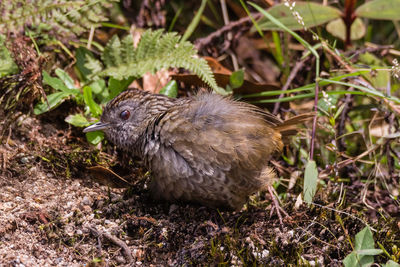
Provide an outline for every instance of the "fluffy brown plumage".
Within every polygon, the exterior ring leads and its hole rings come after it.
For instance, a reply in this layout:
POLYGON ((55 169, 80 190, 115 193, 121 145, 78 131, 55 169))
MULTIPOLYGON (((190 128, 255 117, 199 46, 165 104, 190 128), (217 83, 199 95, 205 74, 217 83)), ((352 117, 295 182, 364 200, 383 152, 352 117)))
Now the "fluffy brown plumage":
POLYGON ((143 158, 146 165, 152 172, 153 180, 151 185, 152 195, 157 199, 190 201, 217 208, 240 209, 249 195, 266 188, 274 177, 274 172, 268 165, 271 155, 282 148, 281 132, 291 133, 294 125, 308 119, 310 115, 303 116, 284 122, 254 106, 214 94, 200 94, 194 97, 174 99, 161 95, 152 94, 132 88, 122 93, 107 104, 99 123, 90 126, 83 131, 103 130, 108 138, 118 147, 136 156, 143 158))

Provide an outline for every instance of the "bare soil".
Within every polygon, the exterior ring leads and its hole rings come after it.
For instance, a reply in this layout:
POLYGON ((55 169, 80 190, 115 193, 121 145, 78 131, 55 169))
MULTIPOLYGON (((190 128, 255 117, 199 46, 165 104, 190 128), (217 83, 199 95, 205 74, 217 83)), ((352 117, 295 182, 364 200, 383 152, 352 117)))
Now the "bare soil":
MULTIPOLYGON (((372 207, 379 199, 380 207, 375 204, 375 209, 368 209, 360 197, 364 185, 355 183, 341 191, 340 184, 329 182, 316 198, 316 202, 324 206, 334 202, 340 192, 347 194, 340 211, 316 206, 300 205, 296 210, 295 203, 300 191, 296 188, 288 191, 282 205, 289 215, 281 227, 275 212, 271 212, 270 198, 264 191, 254 196, 240 212, 223 212, 187 203, 158 203, 153 201, 146 188, 149 178, 139 161, 135 161, 117 151, 109 144, 99 150, 87 143, 80 129, 70 128, 59 113, 41 117, 21 115, 4 131, 5 121, 1 130, 6 133, 0 146, 0 266, 96 266, 137 265, 150 266, 229 265, 235 266, 260 265, 270 266, 297 265, 341 266, 342 261, 352 250, 349 240, 353 240, 356 233, 369 224, 378 230, 374 235, 375 239, 388 249, 394 246, 400 247, 399 214, 398 207, 385 191, 371 186, 366 197, 372 207), (104 185, 102 178, 87 169, 98 165, 110 168, 133 184, 126 188, 117 188, 104 185)), ((377 262, 387 262, 386 256, 375 257, 377 262)))

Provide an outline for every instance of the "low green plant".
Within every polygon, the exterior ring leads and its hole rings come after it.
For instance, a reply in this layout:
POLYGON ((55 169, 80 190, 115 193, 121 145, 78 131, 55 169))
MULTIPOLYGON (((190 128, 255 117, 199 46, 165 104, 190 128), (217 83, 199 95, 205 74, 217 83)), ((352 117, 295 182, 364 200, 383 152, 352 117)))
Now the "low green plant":
POLYGON ((60 0, 56 2, 51 0, 36 0, 32 1, 18 0, 6 0, 0 2, 0 11, 2 15, 0 18, 0 32, 8 31, 11 32, 17 32, 23 29, 29 28, 36 31, 45 32, 55 28, 57 33, 68 34, 80 34, 93 27, 99 26, 101 22, 108 19, 104 15, 105 11, 117 0, 60 0))
POLYGON ((104 65, 99 61, 93 58, 88 58, 89 63, 85 66, 91 70, 90 78, 95 79, 98 77, 110 76, 118 80, 127 79, 138 79, 148 72, 154 73, 161 69, 173 67, 178 68, 184 68, 196 74, 208 85, 215 91, 221 94, 226 94, 226 91, 219 87, 214 79, 212 71, 204 59, 196 57, 197 52, 193 45, 187 41, 182 41, 180 36, 175 32, 165 33, 161 30, 153 31, 148 29, 142 34, 141 39, 136 48, 134 48, 132 36, 129 35, 120 40, 116 34, 105 47, 101 57, 104 65))
MULTIPOLYGON (((344 267, 364 267, 371 266, 374 262, 374 256, 381 254, 383 250, 375 248, 375 245, 371 229, 367 226, 362 230, 356 234, 355 238, 355 242, 353 247, 353 251, 348 255, 346 257, 343 261, 344 267)), ((390 267, 400 267, 399 264, 391 260, 390 260, 383 266, 390 267)))
POLYGON ((233 92, 233 90, 242 86, 244 82, 244 72, 243 68, 232 73, 229 78, 229 84, 227 84, 226 89, 226 91, 231 92, 233 92))
POLYGON ((6 39, 4 35, 0 34, 0 78, 9 75, 17 73, 18 69, 18 67, 15 63, 10 53, 6 47, 5 45, 5 41, 6 39))
MULTIPOLYGON (((295 30, 307 29, 327 23, 326 30, 336 37, 345 40, 346 44, 350 45, 352 40, 356 40, 362 38, 366 32, 366 27, 361 18, 397 21, 400 19, 398 15, 400 11, 400 0, 379 0, 367 1, 356 8, 358 2, 362 2, 355 0, 345 0, 343 11, 335 7, 309 1, 293 1, 287 0, 282 3, 275 5, 268 10, 268 13, 277 18, 282 23, 290 29, 295 30)), ((259 23, 260 30, 283 30, 267 18, 262 18, 259 23)))

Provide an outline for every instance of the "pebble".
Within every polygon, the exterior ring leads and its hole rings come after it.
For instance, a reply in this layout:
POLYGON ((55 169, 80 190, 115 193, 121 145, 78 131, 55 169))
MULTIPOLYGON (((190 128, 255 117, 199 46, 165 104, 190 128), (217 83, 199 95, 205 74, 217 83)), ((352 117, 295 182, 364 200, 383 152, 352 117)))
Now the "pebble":
POLYGON ((22 157, 20 161, 21 161, 22 164, 25 164, 29 162, 29 158, 27 157, 22 157))
POLYGON ((105 203, 103 200, 99 200, 98 202, 97 200, 97 208, 99 209, 103 208, 103 207, 105 203))
POLYGON ((82 212, 88 213, 92 212, 92 208, 90 206, 86 205, 85 204, 82 208, 82 212))
POLYGON ((92 205, 92 201, 88 196, 84 196, 82 202, 83 205, 86 205, 91 206, 92 205))
POLYGON ((124 257, 122 256, 116 256, 115 259, 116 263, 119 264, 125 264, 126 262, 124 257))

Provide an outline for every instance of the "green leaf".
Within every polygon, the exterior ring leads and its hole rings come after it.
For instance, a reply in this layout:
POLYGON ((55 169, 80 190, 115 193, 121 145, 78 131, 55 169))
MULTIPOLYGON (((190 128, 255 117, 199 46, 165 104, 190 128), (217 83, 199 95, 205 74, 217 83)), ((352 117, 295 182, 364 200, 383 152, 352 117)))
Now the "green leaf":
POLYGON ((51 77, 46 71, 43 71, 42 75, 43 77, 43 81, 46 85, 47 84, 57 91, 61 91, 70 95, 76 95, 80 93, 78 89, 71 89, 66 86, 64 82, 60 79, 55 77, 51 77))
POLYGON ((374 55, 374 54, 367 52, 360 54, 359 57, 357 64, 359 64, 368 65, 373 71, 364 75, 373 86, 373 87, 383 90, 381 91, 385 91, 391 78, 391 73, 385 69, 386 65, 384 59, 374 55))
POLYGON ((352 252, 348 255, 347 255, 343 261, 344 266, 347 267, 359 267, 358 262, 358 260, 356 252, 352 251, 354 252, 352 252))
POLYGON ((373 256, 362 256, 353 251, 353 252, 348 255, 343 261, 344 266, 347 267, 367 267, 371 266, 374 262, 374 260, 373 256))
POLYGON ((374 260, 373 256, 361 256, 356 253, 354 251, 348 255, 343 261, 344 266, 347 267, 367 267, 371 266, 374 262, 374 260))
MULTIPOLYGON (((325 6, 317 3, 311 2, 300 2, 296 1, 292 12, 288 6, 287 7, 284 3, 275 5, 267 11, 270 14, 277 19, 287 27, 292 30, 299 30, 303 29, 303 26, 293 14, 293 10, 299 13, 306 27, 309 28, 320 25, 337 18, 341 18, 341 11, 335 8, 329 6, 325 6)), ((259 23, 260 28, 263 30, 282 30, 282 29, 266 18, 262 18, 259 23)))
POLYGON ((106 69, 98 74, 104 76, 109 76, 119 80, 142 77, 146 72, 154 73, 162 69, 173 67, 180 68, 184 68, 191 71, 200 77, 209 86, 218 93, 223 94, 227 94, 224 90, 217 85, 210 67, 204 59, 196 57, 197 51, 191 42, 181 41, 181 37, 174 33, 163 33, 161 29, 156 31, 148 30, 143 33, 139 42, 136 48, 130 45, 132 37, 129 35, 121 41, 116 34, 108 43, 102 54, 102 59, 106 67, 106 69))
POLYGON ((102 71, 103 67, 102 63, 98 60, 94 58, 87 55, 86 58, 86 62, 83 66, 89 70, 90 70, 90 74, 88 76, 88 80, 91 80, 98 79, 98 74, 102 71))
MULTIPOLYGON (((108 42, 102 54, 102 60, 107 67, 110 66, 116 66, 120 65, 124 62, 124 58, 125 58, 124 52, 128 52, 123 50, 121 47, 121 42, 118 36, 118 35, 115 34, 108 42)), ((124 38, 132 39, 131 35, 130 35, 124 38)))
POLYGON ((77 89, 74 84, 74 80, 63 70, 59 68, 58 67, 55 71, 55 74, 61 79, 64 84, 69 89, 77 89))
POLYGON ((400 20, 400 0, 373 0, 375 1, 370 1, 358 7, 355 11, 356 16, 369 18, 373 19, 388 20, 400 20))
POLYGON ((93 82, 89 85, 91 87, 94 97, 101 103, 105 103, 108 101, 109 97, 109 91, 107 87, 106 88, 106 84, 105 80, 101 79, 100 79, 93 82))
POLYGON ((42 74, 43 78, 43 81, 44 83, 49 85, 50 86, 54 89, 58 91, 69 92, 70 89, 64 84, 62 80, 58 79, 59 78, 52 77, 45 71, 44 70, 42 74))
POLYGON ((358 255, 368 255, 372 256, 381 254, 382 252, 383 254, 383 250, 379 249, 364 249, 356 251, 358 255))
POLYGON ((94 69, 102 69, 101 65, 100 64, 100 68, 98 68, 91 66, 90 68, 85 65, 88 64, 89 60, 91 59, 95 60, 92 52, 84 47, 78 47, 76 51, 75 56, 77 61, 75 66, 80 75, 82 80, 85 81, 89 80, 89 76, 93 73, 94 69))
POLYGON ((92 90, 90 86, 85 86, 83 89, 84 102, 89 108, 92 115, 92 116, 97 118, 101 115, 102 111, 101 107, 93 100, 92 94, 92 90))
POLYGON ((387 261, 389 262, 385 262, 387 263, 382 266, 384 267, 400 267, 400 264, 397 263, 392 260, 387 261))
POLYGON ((356 251, 366 249, 374 249, 374 242, 372 233, 369 227, 367 225, 365 228, 358 233, 356 234, 355 241, 355 248, 354 248, 356 251))
POLYGON ((34 107, 34 114, 37 115, 44 113, 52 109, 60 104, 71 95, 70 93, 62 92, 57 92, 47 96, 48 105, 46 101, 39 103, 34 107))
POLYGON ((318 171, 316 166, 316 162, 313 160, 309 160, 306 166, 305 171, 304 187, 303 192, 304 199, 306 203, 310 204, 316 192, 317 186, 318 171))
POLYGON ((5 45, 5 41, 6 37, 4 35, 0 34, 0 77, 3 77, 9 75, 14 74, 18 72, 18 67, 15 63, 11 55, 11 54, 5 45))
POLYGON ((354 251, 345 258, 343 262, 346 267, 360 267, 358 266, 365 267, 370 266, 374 261, 373 255, 379 255, 383 250, 373 248, 375 247, 372 233, 369 227, 367 226, 362 230, 356 234, 355 241, 354 251))
POLYGON ((118 80, 112 77, 110 77, 108 86, 109 94, 109 99, 106 100, 108 101, 112 99, 117 96, 117 95, 123 91, 133 82, 134 78, 132 77, 126 78, 128 79, 118 80))
MULTIPOLYGON (((346 38, 346 27, 343 21, 343 19, 339 18, 329 22, 326 26, 326 30, 334 36, 341 39, 341 40, 345 40, 346 38)), ((366 32, 366 28, 364 24, 360 18, 356 18, 352 25, 351 26, 351 37, 350 35, 351 40, 356 40, 360 39, 364 36, 366 32)))
POLYGON ((160 90, 160 94, 162 94, 172 98, 176 98, 178 94, 178 88, 177 84, 175 80, 171 80, 171 81, 166 84, 168 85, 166 85, 160 90))
MULTIPOLYGON (((327 97, 325 97, 319 98, 317 106, 318 106, 318 108, 324 111, 329 114, 333 109, 333 105, 334 107, 337 103, 340 97, 340 95, 330 95, 326 94, 327 97)), ((322 94, 323 96, 325 95, 323 94, 322 94)))
POLYGON ((73 114, 75 115, 70 115, 66 117, 65 121, 70 124, 77 127, 85 127, 90 125, 91 123, 81 114, 73 114))
POLYGON ((88 132, 86 133, 86 137, 89 142, 94 145, 96 145, 101 142, 104 138, 104 133, 100 131, 95 131, 93 132, 88 132))
POLYGON ((234 89, 238 88, 242 86, 244 81, 244 73, 243 69, 236 71, 232 73, 229 79, 230 86, 234 89))
POLYGON ((106 85, 104 80, 97 80, 93 82, 90 84, 91 90, 92 88, 92 93, 96 95, 98 94, 102 94, 105 89, 106 89, 106 85))

